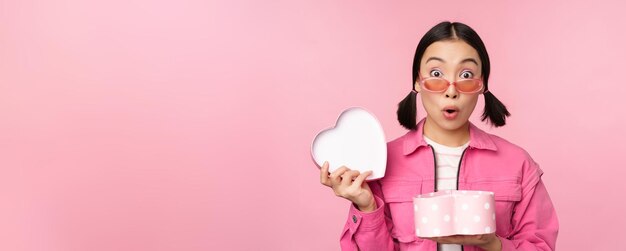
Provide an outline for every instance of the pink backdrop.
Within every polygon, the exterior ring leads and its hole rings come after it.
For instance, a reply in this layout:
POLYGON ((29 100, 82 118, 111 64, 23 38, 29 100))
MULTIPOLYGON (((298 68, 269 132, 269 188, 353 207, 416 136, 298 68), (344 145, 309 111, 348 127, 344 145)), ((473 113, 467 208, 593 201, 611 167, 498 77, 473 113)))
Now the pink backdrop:
POLYGON ((478 7, 473 1, 407 1, 392 4, 375 1, 77 1, 0 0, 0 250, 338 250, 339 235, 347 215, 349 202, 334 196, 331 190, 319 184, 318 173, 309 156, 309 144, 317 132, 332 125, 339 112, 349 106, 363 106, 380 118, 389 141, 405 133, 395 120, 396 103, 410 91, 411 60, 418 40, 428 28, 443 20, 463 21, 476 29, 485 41, 493 62, 490 89, 508 106, 513 115, 505 128, 494 129, 477 120, 484 103, 479 102, 472 122, 527 149, 545 172, 544 177, 562 224, 557 246, 562 250, 613 250, 623 248, 619 238, 624 232, 626 205, 620 192, 624 192, 625 90, 624 77, 626 6, 618 1, 600 3, 589 1, 490 1, 478 7))

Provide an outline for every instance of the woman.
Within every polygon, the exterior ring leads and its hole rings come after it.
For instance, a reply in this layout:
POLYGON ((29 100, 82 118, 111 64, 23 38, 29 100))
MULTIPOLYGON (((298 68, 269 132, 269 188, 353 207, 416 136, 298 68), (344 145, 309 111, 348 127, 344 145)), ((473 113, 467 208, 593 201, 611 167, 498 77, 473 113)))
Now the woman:
POLYGON ((332 188, 336 195, 347 199, 352 202, 340 242, 343 250, 554 250, 558 231, 558 219, 546 188, 541 180, 542 171, 525 150, 499 137, 480 130, 469 121, 480 95, 484 95, 485 105, 482 120, 488 120, 497 127, 505 125, 506 117, 510 115, 507 109, 488 89, 488 80, 490 68, 489 58, 483 42, 473 29, 462 23, 442 22, 430 29, 420 40, 414 57, 412 91, 399 105, 397 114, 399 123, 411 131, 388 143, 387 167, 385 177, 379 180, 363 182, 371 172, 361 173, 344 166, 328 174, 328 162, 321 167, 321 183, 332 188), (420 238, 416 236, 414 220, 413 199, 415 195, 448 189, 493 191, 495 195, 496 213, 496 233, 473 235, 460 235, 432 238, 420 238), (427 117, 416 123, 416 97, 419 93, 427 117))

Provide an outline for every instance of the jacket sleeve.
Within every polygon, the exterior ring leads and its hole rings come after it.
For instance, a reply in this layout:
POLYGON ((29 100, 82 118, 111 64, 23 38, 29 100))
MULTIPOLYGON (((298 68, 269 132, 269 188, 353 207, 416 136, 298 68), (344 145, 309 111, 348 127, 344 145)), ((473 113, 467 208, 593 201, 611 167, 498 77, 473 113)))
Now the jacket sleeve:
POLYGON ((503 251, 518 250, 554 250, 558 233, 559 225, 556 213, 546 188, 541 179, 543 172, 530 157, 524 167, 524 174, 522 180, 522 199, 515 205, 511 224, 513 227, 512 233, 506 238, 500 237, 503 251))
POLYGON ((377 209, 367 213, 359 211, 352 202, 350 208, 348 218, 345 224, 340 240, 341 249, 353 251, 359 250, 363 251, 372 250, 384 251, 391 250, 397 250, 391 237, 390 232, 393 226, 380 186, 380 182, 376 181, 367 181, 376 201, 377 209))

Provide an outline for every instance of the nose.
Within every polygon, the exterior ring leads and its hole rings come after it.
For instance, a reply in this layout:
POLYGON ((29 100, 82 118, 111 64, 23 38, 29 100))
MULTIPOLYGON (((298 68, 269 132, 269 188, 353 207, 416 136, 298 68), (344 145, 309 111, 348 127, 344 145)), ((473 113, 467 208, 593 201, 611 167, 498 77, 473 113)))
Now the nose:
POLYGON ((452 84, 450 84, 445 92, 446 99, 447 98, 457 99, 459 97, 459 93, 456 88, 456 83, 454 82, 449 82, 452 84))

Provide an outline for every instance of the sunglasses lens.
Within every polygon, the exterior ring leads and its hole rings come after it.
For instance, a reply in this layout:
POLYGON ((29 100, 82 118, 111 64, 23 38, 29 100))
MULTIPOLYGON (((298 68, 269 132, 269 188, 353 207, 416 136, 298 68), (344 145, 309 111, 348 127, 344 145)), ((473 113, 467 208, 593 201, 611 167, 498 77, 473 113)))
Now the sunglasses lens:
POLYGON ((437 92, 446 90, 448 86, 448 83, 443 79, 431 78, 433 79, 426 79, 424 82, 424 88, 425 88, 430 91, 434 91, 437 92))
POLYGON ((457 81, 456 86, 458 91, 463 92, 474 92, 478 91, 481 87, 480 82, 476 80, 469 79, 467 80, 463 80, 457 81))

